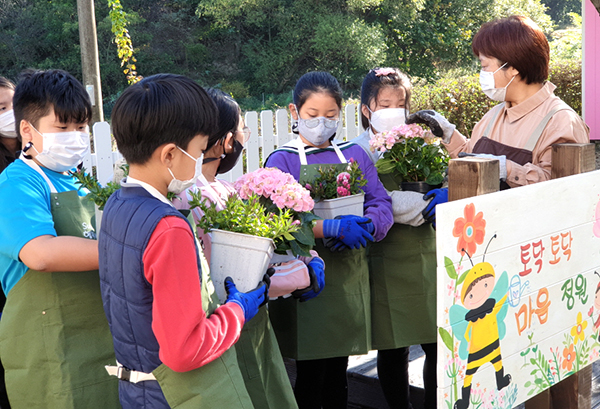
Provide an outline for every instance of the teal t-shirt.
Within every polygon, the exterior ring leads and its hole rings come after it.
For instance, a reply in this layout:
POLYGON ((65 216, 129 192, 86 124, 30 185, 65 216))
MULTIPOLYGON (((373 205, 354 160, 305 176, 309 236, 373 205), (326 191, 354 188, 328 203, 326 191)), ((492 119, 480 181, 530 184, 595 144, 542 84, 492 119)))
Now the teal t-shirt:
MULTIPOLYGON (((50 195, 50 188, 42 176, 20 159, 16 159, 0 175, 0 283, 7 296, 11 289, 24 275, 28 268, 19 258, 19 254, 23 246, 31 240, 42 235, 57 235, 55 230, 51 212, 50 195)), ((71 176, 55 172, 42 167, 43 171, 55 187, 58 193, 79 189, 79 185, 75 185, 75 179, 71 176)), ((81 190, 78 195, 85 196, 86 190, 81 190)), ((66 250, 64 256, 69 257, 66 250)))

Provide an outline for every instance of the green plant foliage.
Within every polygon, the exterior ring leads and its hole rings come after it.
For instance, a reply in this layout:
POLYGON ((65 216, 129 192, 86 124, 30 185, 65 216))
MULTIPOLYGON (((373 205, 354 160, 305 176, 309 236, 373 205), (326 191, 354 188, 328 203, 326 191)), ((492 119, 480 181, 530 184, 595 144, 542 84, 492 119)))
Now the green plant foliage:
MULTIPOLYGON (((76 172, 70 172, 71 176, 75 177, 76 183, 80 185, 80 189, 84 188, 88 190, 89 192, 86 197, 93 201, 98 207, 102 211, 109 197, 122 186, 118 183, 110 182, 105 186, 101 186, 93 176, 85 172, 85 168, 82 168, 76 172)), ((128 167, 125 171, 126 176, 128 172, 128 167)))
MULTIPOLYGON (((294 213, 288 209, 282 211, 278 208, 267 210, 259 197, 253 194, 247 200, 243 200, 236 195, 231 196, 227 199, 224 210, 218 210, 215 203, 208 202, 202 197, 200 192, 191 192, 192 198, 189 203, 191 209, 199 207, 203 213, 196 226, 206 232, 217 229, 268 238, 274 241, 278 253, 285 253, 285 250, 290 249, 299 255, 311 256, 308 250, 314 246, 314 235, 311 241, 308 233, 300 228, 302 223, 295 222, 294 213)), ((313 218, 306 216, 305 222, 312 227, 313 218)))
POLYGON ((444 179, 444 175, 447 169, 449 157, 446 151, 439 142, 435 143, 429 143, 422 137, 411 137, 395 144, 392 148, 383 153, 383 157, 375 163, 378 173, 383 174, 392 174, 397 183, 423 181, 430 185, 438 185, 442 183, 444 179))
POLYGON ((336 198, 340 196, 338 188, 342 185, 338 178, 344 174, 348 175, 349 195, 355 195, 363 192, 362 187, 367 184, 367 180, 364 179, 362 171, 357 162, 352 160, 345 172, 339 172, 335 166, 322 166, 318 168, 318 175, 311 183, 305 186, 310 192, 312 198, 317 201, 336 198))
POLYGON ((552 40, 550 43, 550 55, 552 61, 575 60, 580 60, 582 57, 582 18, 579 14, 573 13, 569 13, 568 16, 571 20, 571 26, 561 30, 554 31, 552 34, 552 40))
POLYGON ((133 84, 141 80, 142 77, 137 75, 137 69, 135 63, 137 61, 134 55, 134 50, 127 26, 128 22, 128 16, 121 5, 120 0, 108 0, 108 5, 110 9, 109 15, 112 25, 112 29, 111 30, 115 37, 114 41, 117 46, 117 53, 121 63, 121 67, 125 66, 123 72, 126 76, 128 83, 133 84))

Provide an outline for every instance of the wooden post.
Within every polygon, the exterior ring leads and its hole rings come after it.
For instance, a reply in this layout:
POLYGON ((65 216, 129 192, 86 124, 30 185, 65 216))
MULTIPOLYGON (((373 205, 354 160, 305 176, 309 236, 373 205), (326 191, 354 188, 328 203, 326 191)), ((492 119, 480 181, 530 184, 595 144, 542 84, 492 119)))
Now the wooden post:
POLYGON ((494 159, 481 158, 477 157, 467 157, 450 160, 448 172, 449 201, 457 200, 484 194, 494 192, 499 190, 499 161, 494 159))
MULTIPOLYGON (((591 409, 591 392, 592 364, 532 398, 525 403, 526 409, 591 409)), ((595 170, 595 145, 591 143, 586 144, 567 143, 552 145, 552 161, 551 178, 554 179, 595 170)))
POLYGON ((99 61, 96 27, 94 4, 94 0, 77 0, 78 21, 80 41, 82 66, 83 84, 90 97, 92 105, 92 124, 103 121, 102 90, 101 92, 99 61))

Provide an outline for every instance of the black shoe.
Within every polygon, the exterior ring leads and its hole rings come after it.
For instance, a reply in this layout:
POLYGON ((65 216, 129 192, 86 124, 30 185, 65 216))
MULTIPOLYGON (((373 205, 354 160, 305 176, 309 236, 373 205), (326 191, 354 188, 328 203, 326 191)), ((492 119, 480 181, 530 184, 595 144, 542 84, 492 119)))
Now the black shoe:
POLYGON ((503 376, 504 371, 502 367, 500 370, 496 372, 496 377, 497 387, 498 391, 499 391, 509 385, 512 379, 510 374, 504 375, 503 376))
POLYGON ((463 387, 462 390, 462 398, 457 400, 454 405, 454 409, 467 409, 469 406, 471 388, 470 386, 468 387, 463 387))

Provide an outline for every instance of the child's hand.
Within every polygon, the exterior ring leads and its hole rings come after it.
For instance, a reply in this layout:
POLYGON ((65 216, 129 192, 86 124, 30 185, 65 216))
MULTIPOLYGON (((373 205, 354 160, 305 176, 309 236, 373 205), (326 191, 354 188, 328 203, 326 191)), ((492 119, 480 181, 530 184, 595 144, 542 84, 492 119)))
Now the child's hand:
POLYGON ((321 293, 325 286, 325 265, 323 260, 318 257, 313 257, 311 261, 308 264, 308 268, 310 279, 310 286, 303 289, 294 291, 292 294, 295 298, 299 298, 301 302, 304 302, 314 298, 321 293))
POLYGON ((233 280, 230 276, 226 278, 224 284, 227 294, 227 298, 226 303, 233 302, 239 305, 244 312, 245 322, 247 322, 257 314, 260 307, 266 303, 268 299, 268 290, 270 282, 270 278, 265 274, 260 284, 254 289, 245 293, 238 291, 233 280))

